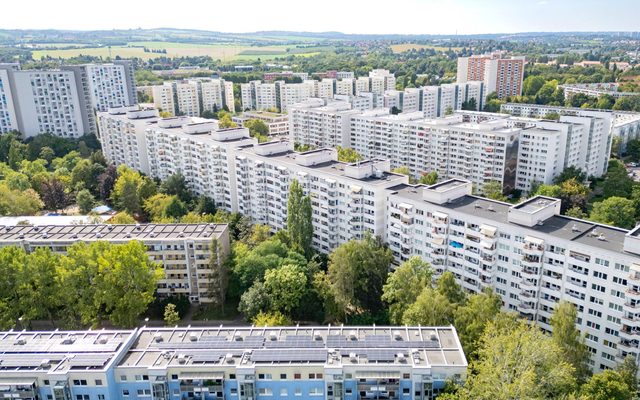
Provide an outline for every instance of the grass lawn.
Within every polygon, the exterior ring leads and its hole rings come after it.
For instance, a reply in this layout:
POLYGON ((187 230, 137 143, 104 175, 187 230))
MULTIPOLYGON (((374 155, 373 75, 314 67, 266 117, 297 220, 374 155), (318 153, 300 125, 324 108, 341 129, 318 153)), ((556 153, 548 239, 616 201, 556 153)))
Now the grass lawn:
MULTIPOLYGON (((433 49, 436 51, 448 51, 450 47, 419 44, 409 43, 404 43, 402 44, 397 44, 389 46, 394 53, 401 53, 413 49, 417 50, 424 49, 433 49)), ((461 49, 461 47, 451 47, 452 50, 457 51, 461 49)))
POLYGON ((44 56, 49 56, 55 58, 69 58, 81 55, 86 55, 106 58, 118 56, 125 58, 137 57, 144 59, 151 59, 165 56, 172 57, 207 56, 225 61, 238 60, 272 59, 276 57, 282 57, 290 54, 307 55, 317 54, 321 51, 333 49, 329 46, 302 48, 295 48, 295 46, 279 45, 257 46, 246 44, 206 44, 150 41, 148 42, 130 42, 125 46, 99 47, 86 47, 60 50, 56 49, 43 48, 33 51, 33 58, 37 60, 44 56), (145 48, 155 50, 167 50, 166 54, 161 53, 143 52, 145 48))

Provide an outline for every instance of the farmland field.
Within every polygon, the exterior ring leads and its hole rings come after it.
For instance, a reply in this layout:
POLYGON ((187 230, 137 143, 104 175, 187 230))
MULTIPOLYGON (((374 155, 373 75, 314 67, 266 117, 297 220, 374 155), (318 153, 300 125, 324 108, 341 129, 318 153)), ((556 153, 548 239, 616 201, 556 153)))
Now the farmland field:
MULTIPOLYGON (((445 51, 449 50, 449 47, 445 46, 426 45, 422 44, 406 43, 401 44, 397 44, 389 46, 394 53, 402 53, 402 52, 414 49, 416 50, 425 49, 432 49, 436 51, 445 51)), ((452 50, 457 51, 461 49, 460 47, 451 47, 452 50)))
POLYGON ((298 55, 317 54, 320 49, 325 50, 332 49, 328 47, 318 47, 300 48, 290 45, 276 45, 258 46, 247 44, 205 44, 150 41, 148 42, 131 42, 124 46, 100 47, 89 47, 69 49, 56 49, 42 48, 33 51, 33 58, 37 60, 44 56, 49 56, 55 58, 69 58, 80 55, 85 55, 101 57, 118 56, 125 58, 137 57, 144 59, 151 59, 165 56, 172 57, 207 56, 225 61, 237 60, 269 59, 294 54, 298 55), (166 50, 166 54, 162 53, 145 52, 144 48, 152 50, 166 50))

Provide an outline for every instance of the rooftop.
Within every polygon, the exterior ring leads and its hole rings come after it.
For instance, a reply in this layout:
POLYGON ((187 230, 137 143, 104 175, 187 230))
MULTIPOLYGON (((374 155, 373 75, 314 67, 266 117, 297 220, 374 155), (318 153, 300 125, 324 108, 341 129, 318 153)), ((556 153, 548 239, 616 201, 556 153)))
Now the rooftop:
POLYGON ((104 224, 100 225, 55 225, 33 226, 0 226, 0 242, 8 243, 25 241, 36 242, 40 241, 48 243, 58 241, 62 242, 103 240, 114 241, 145 240, 178 239, 196 239, 209 238, 222 234, 227 226, 218 224, 154 224, 132 225, 117 225, 104 224))
POLYGON ((338 366, 342 364, 401 364, 427 367, 438 365, 466 367, 466 361, 454 327, 331 327, 255 327, 227 328, 221 326, 217 328, 143 328, 137 339, 120 363, 119 367, 135 367, 146 366, 161 367, 181 365, 206 367, 219 366, 237 366, 246 367, 258 365, 291 364, 328 364, 338 366))
POLYGON ((18 331, 0 332, 0 371, 30 371, 35 370, 53 372, 65 372, 69 370, 104 370, 108 365, 125 346, 125 343, 132 339, 134 331, 109 330, 90 331, 50 332, 34 332, 18 331))
MULTIPOLYGON (((623 250, 624 241, 627 230, 610 226, 560 215, 555 215, 532 227, 525 227, 508 221, 509 210, 513 207, 525 212, 532 213, 547 206, 556 199, 539 196, 516 206, 507 203, 474 196, 466 195, 445 204, 434 204, 435 206, 475 216, 499 223, 512 225, 539 233, 613 252, 631 254, 623 250), (537 201, 544 201, 543 205, 537 201)), ((426 202, 423 198, 422 185, 399 185, 389 189, 396 192, 400 196, 418 203, 426 202)))

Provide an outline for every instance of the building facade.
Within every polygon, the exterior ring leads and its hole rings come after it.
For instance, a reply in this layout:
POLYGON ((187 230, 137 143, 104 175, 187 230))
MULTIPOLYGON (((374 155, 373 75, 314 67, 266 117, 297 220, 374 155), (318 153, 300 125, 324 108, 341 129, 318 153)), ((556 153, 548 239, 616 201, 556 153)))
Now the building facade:
POLYGON ((349 327, 254 327, 234 328, 218 327, 143 328, 127 331, 104 330, 40 332, 18 331, 0 332, 3 344, 0 348, 0 378, 3 382, 2 391, 8 398, 66 400, 77 399, 92 400, 143 399, 169 400, 190 399, 215 400, 231 399, 246 400, 258 399, 315 398, 322 400, 388 399, 393 400, 432 400, 443 390, 447 380, 460 381, 465 378, 467 362, 455 329, 451 327, 349 327))
POLYGON ((482 55, 475 55, 468 57, 459 57, 457 68, 457 83, 464 83, 470 81, 483 81, 485 85, 487 94, 495 92, 500 100, 512 96, 520 96, 522 91, 522 87, 524 75, 524 68, 526 61, 524 56, 511 57, 507 58, 503 56, 499 51, 494 53, 482 55))
POLYGON ((240 115, 232 117, 232 120, 242 126, 247 120, 256 119, 264 122, 267 126, 269 130, 269 136, 287 136, 289 133, 289 116, 290 115, 265 111, 247 111, 240 115))
POLYGON ((210 267, 210 258, 214 253, 220 266, 229 253, 229 235, 227 225, 205 224, 164 224, 122 225, 102 224, 100 225, 62 225, 30 226, 20 225, 8 227, 0 232, 0 246, 18 246, 30 252, 40 248, 47 248, 56 253, 66 254, 68 248, 79 241, 87 242, 104 241, 114 244, 121 244, 136 240, 141 242, 146 246, 149 259, 161 265, 164 275, 159 281, 157 292, 160 298, 175 295, 186 295, 192 303, 205 303, 213 301, 211 294, 213 278, 217 273, 210 267), (218 247, 215 251, 212 246, 214 239, 218 247))
POLYGON ((305 144, 314 148, 325 147, 333 147, 340 146, 345 148, 350 146, 350 140, 349 129, 351 116, 359 114, 359 111, 351 109, 351 105, 346 102, 331 101, 327 102, 318 98, 313 98, 290 107, 289 114, 289 138, 292 143, 305 144))
POLYGON ((419 256, 431 263, 438 274, 450 270, 466 291, 479 292, 486 287, 491 287, 502 297, 504 308, 519 313, 549 331, 552 312, 559 301, 565 300, 574 304, 578 312, 577 326, 585 336, 587 345, 592 354, 591 366, 596 371, 614 367, 629 354, 637 357, 639 351, 636 321, 640 267, 640 227, 629 231, 560 215, 560 200, 538 196, 516 205, 491 200, 471 195, 471 182, 451 179, 432 186, 399 186, 390 191, 388 199, 387 241, 399 263, 413 256, 419 256))

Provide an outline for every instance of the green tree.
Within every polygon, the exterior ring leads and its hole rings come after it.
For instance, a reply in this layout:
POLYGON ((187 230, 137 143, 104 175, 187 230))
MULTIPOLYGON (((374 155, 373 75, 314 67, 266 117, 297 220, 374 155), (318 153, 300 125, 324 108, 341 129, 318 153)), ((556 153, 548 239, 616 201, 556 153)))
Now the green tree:
POLYGON ((281 313, 276 311, 277 312, 270 312, 266 313, 262 312, 258 313, 252 320, 253 325, 257 327, 267 327, 286 326, 290 326, 292 323, 291 319, 281 313))
POLYGON ((442 275, 437 281, 436 290, 447 298, 450 303, 456 306, 461 305, 466 301, 466 295, 464 291, 460 285, 456 282, 455 277, 452 272, 446 270, 442 275))
POLYGON ((433 185, 438 182, 437 181, 438 179, 438 175, 437 171, 432 171, 427 174, 423 174, 420 178, 418 183, 428 185, 433 185))
POLYGON ((573 367, 564 360, 562 351, 552 339, 544 334, 537 326, 518 319, 511 315, 502 315, 488 324, 481 338, 478 353, 479 358, 472 373, 459 393, 459 398, 479 400, 510 399, 550 399, 561 398, 571 393, 576 387, 573 367))
POLYGON ((343 148, 340 146, 336 147, 338 154, 338 161, 343 162, 350 163, 354 163, 363 159, 363 157, 353 149, 349 148, 343 148))
POLYGON ((401 323, 403 314, 407 307, 414 303, 421 292, 423 288, 431 286, 433 272, 429 263, 423 260, 418 256, 414 256, 402 264, 389 274, 386 283, 383 288, 383 293, 382 300, 389 305, 389 318, 392 323, 397 324, 401 323))
POLYGON ((92 210, 95 205, 95 199, 89 190, 85 189, 81 189, 76 195, 76 202, 78 205, 80 212, 84 214, 88 214, 92 210))
POLYGON ((467 303, 457 308, 454 318, 454 322, 464 349, 465 353, 469 359, 475 359, 480 345, 480 339, 487 325, 499 314, 502 303, 501 297, 489 288, 485 288, 482 293, 476 294, 470 296, 467 303))
POLYGON ((157 189, 152 181, 148 178, 142 176, 137 172, 122 165, 117 169, 118 177, 115 182, 111 195, 112 200, 118 209, 123 210, 132 215, 140 214, 142 210, 142 205, 145 200, 156 194, 157 189))
POLYGON ((409 176, 409 183, 412 184, 416 184, 415 179, 408 166, 403 166, 402 167, 398 167, 390 171, 393 173, 409 176))
POLYGON ((501 201, 506 201, 506 197, 503 195, 503 191, 502 184, 498 181, 492 180, 484 183, 482 187, 482 192, 486 198, 501 201))
POLYGON ((311 256, 312 252, 311 246, 313 237, 312 216, 312 212, 310 198, 304 195, 302 187, 296 178, 290 183, 287 211, 287 228, 293 249, 302 253, 309 257, 311 256))
POLYGON ((21 161, 27 159, 27 150, 28 148, 26 144, 24 144, 17 140, 13 140, 10 145, 8 154, 8 158, 7 160, 9 165, 13 170, 17 170, 21 161))
POLYGON ((342 244, 330 254, 328 272, 334 295, 337 302, 341 305, 346 314, 357 314, 365 312, 377 312, 383 308, 381 297, 384 285, 393 257, 392 253, 383 243, 380 238, 374 238, 368 235, 363 240, 352 240, 342 244))
POLYGON ((112 217, 108 220, 107 219, 107 223, 112 224, 134 224, 137 222, 132 216, 125 212, 118 212, 112 217))
POLYGON ((618 365, 617 371, 622 379, 627 385, 630 390, 634 393, 636 393, 638 388, 638 366, 636 362, 636 358, 632 355, 628 354, 624 359, 622 364, 618 365))
POLYGON ((580 183, 584 182, 587 178, 585 173, 581 169, 574 166, 570 166, 566 168, 552 180, 557 185, 558 185, 566 181, 572 180, 572 179, 580 183))
POLYGON ((160 186, 160 191, 165 194, 177 196, 182 202, 187 202, 191 201, 192 196, 189 190, 184 176, 179 173, 170 175, 166 180, 164 180, 160 186))
POLYGON ((286 315, 291 315, 291 312, 299 306, 301 300, 305 293, 307 282, 307 278, 301 268, 296 265, 285 265, 279 268, 266 271, 265 276, 264 285, 269 297, 269 303, 272 311, 279 311, 286 315))
POLYGON ((624 165, 621 161, 612 158, 609 162, 607 172, 603 184, 603 193, 605 198, 612 197, 621 197, 628 198, 631 194, 633 186, 633 180, 626 174, 628 174, 624 165))
POLYGON ((613 370, 606 370, 601 373, 593 375, 580 389, 581 394, 580 399, 589 400, 628 400, 634 398, 634 393, 628 386, 621 374, 613 370))
POLYGON ((449 301, 445 295, 429 287, 425 287, 421 292, 414 303, 411 304, 404 312, 402 318, 402 324, 411 325, 439 326, 444 325, 448 325, 453 323, 454 311, 455 307, 449 301))
POLYGON ((16 326, 17 319, 21 316, 21 310, 16 306, 19 298, 19 278, 20 272, 26 263, 26 252, 21 248, 14 246, 9 246, 5 247, 0 247, 0 275, 3 277, 0 280, 0 328, 4 330, 10 329, 16 326))
POLYGON ((220 306, 223 311, 226 300, 226 296, 229 280, 229 262, 222 250, 220 242, 216 239, 213 238, 209 246, 210 251, 210 255, 208 264, 209 268, 212 272, 210 274, 209 295, 215 305, 220 306))
POLYGON ((153 301, 157 282, 162 277, 162 271, 157 264, 151 262, 146 253, 146 248, 141 242, 132 241, 125 244, 108 246, 98 259, 98 266, 99 274, 95 283, 97 294, 97 300, 102 304, 111 322, 117 326, 128 328, 136 325, 138 317, 146 310, 148 305, 153 301))
POLYGON ((269 308, 269 296, 262 281, 256 281, 249 289, 243 292, 239 303, 238 310, 244 315, 246 320, 253 320, 258 315, 263 312, 266 312, 269 308))
POLYGON ((556 306, 550 320, 550 324, 553 332, 552 338, 561 350, 567 363, 573 366, 578 383, 584 382, 590 374, 590 369, 589 365, 590 355, 589 351, 580 332, 576 327, 577 313, 576 307, 572 303, 565 301, 561 301, 556 306))
POLYGON ((615 226, 627 229, 633 228, 636 224, 636 217, 635 219, 636 210, 634 201, 620 197, 610 197, 600 202, 594 202, 590 217, 592 221, 615 226))
POLYGON ((34 215, 43 208, 44 204, 41 200, 39 195, 33 189, 27 189, 26 191, 12 190, 4 183, 0 181, 0 215, 7 216, 11 215, 15 216, 34 215))
POLYGON ((164 313, 164 321, 166 326, 171 327, 172 327, 178 324, 180 320, 180 316, 178 311, 177 311, 176 307, 173 303, 169 303, 165 306, 164 313))
POLYGON ((640 139, 634 139, 629 141, 628 141, 626 145, 626 155, 628 155, 632 161, 636 162, 640 162, 640 139))
POLYGON ((249 119, 243 123, 243 126, 249 130, 250 136, 256 138, 260 142, 264 142, 269 140, 269 129, 267 125, 261 120, 257 119, 249 119))
POLYGON ((523 82, 523 94, 527 96, 535 96, 542 87, 546 82, 544 78, 540 76, 536 75, 529 75, 523 82))
POLYGON ((176 196, 171 196, 170 201, 169 201, 165 210, 165 217, 173 219, 177 219, 183 216, 187 213, 187 208, 183 202, 176 196))

